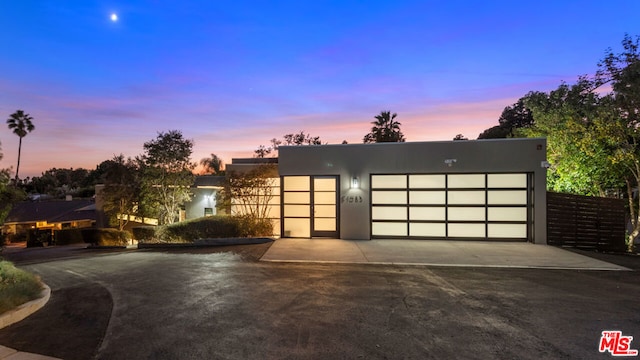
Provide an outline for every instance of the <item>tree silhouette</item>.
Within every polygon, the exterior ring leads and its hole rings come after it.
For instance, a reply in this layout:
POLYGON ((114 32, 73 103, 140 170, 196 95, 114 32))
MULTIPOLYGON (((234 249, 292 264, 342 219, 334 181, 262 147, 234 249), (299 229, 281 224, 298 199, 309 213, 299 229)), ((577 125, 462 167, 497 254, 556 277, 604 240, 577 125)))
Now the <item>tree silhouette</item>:
POLYGON ((395 121, 397 113, 390 114, 392 113, 389 111, 381 111, 381 113, 375 116, 376 121, 371 122, 373 126, 370 133, 364 136, 363 141, 365 143, 394 142, 405 142, 404 136, 400 130, 401 123, 395 121))
POLYGON ((19 137, 19 147, 17 164, 15 180, 17 185, 19 178, 19 168, 20 164, 21 150, 22 138, 35 129, 35 127, 32 123, 33 118, 22 110, 17 110, 15 113, 11 114, 9 118, 6 122, 10 130, 19 137))
POLYGON ((211 157, 203 158, 200 161, 200 165, 203 166, 203 170, 205 174, 224 175, 223 164, 222 159, 215 154, 211 152, 211 157))

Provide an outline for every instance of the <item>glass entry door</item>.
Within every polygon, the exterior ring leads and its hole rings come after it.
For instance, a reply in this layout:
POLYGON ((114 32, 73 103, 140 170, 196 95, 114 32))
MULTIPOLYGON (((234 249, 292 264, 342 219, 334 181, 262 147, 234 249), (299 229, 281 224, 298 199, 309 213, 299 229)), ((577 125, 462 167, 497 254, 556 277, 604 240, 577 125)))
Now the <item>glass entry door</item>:
POLYGON ((323 177, 317 176, 313 178, 313 190, 311 214, 313 218, 311 235, 321 237, 337 237, 337 200, 338 196, 337 191, 337 180, 335 176, 327 177, 323 177))
POLYGON ((338 237, 338 210, 337 201, 338 197, 337 182, 338 176, 284 176, 282 180, 283 188, 282 206, 283 212, 282 233, 284 237, 338 237))

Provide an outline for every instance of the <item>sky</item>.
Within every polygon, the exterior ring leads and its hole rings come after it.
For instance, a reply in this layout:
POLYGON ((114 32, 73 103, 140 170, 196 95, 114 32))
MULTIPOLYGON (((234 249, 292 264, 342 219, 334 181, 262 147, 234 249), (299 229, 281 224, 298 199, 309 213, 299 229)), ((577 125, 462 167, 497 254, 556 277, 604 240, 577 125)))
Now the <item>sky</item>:
POLYGON ((254 149, 286 134, 304 131, 328 143, 361 143, 375 116, 385 109, 396 113, 407 141, 451 141, 458 133, 474 140, 483 130, 496 125, 502 110, 530 91, 551 91, 564 82, 573 83, 579 75, 594 74, 608 47, 619 52, 624 35, 640 36, 640 1, 514 1, 374 1, 258 1, 62 0, 0 0, 0 115, 4 116, 0 132, 0 168, 16 168, 19 138, 5 126, 10 114, 20 109, 31 115, 36 129, 23 139, 19 177, 38 176, 49 168, 93 168, 120 153, 132 158, 143 153, 143 143, 155 139, 161 131, 180 130, 185 138, 194 139, 193 162, 216 153, 227 164, 232 158, 253 156, 254 149))

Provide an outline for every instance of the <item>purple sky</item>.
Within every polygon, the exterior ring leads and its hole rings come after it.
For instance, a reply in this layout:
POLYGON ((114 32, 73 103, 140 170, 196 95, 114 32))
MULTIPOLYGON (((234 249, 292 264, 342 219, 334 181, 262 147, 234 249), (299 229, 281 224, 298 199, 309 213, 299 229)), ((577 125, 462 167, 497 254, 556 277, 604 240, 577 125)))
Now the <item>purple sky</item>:
POLYGON ((557 87, 561 81, 574 82, 578 75, 593 73, 608 47, 618 50, 624 34, 640 35, 640 1, 446 1, 162 1, 23 0, 3 2, 0 8, 0 49, 0 113, 3 117, 0 140, 3 157, 0 168, 16 167, 18 139, 3 122, 19 108, 33 116, 36 130, 24 138, 20 177, 37 176, 49 168, 92 168, 120 153, 133 157, 142 153, 142 144, 156 137, 158 132, 176 129, 195 142, 193 161, 215 153, 228 163, 232 157, 250 157, 260 144, 268 145, 270 139, 302 130, 329 143, 360 143, 375 115, 384 109, 396 112, 407 141, 450 140, 459 132, 474 140, 483 130, 496 124, 501 111, 531 90, 548 91, 557 87), (118 15, 117 22, 110 19, 112 12, 118 15))

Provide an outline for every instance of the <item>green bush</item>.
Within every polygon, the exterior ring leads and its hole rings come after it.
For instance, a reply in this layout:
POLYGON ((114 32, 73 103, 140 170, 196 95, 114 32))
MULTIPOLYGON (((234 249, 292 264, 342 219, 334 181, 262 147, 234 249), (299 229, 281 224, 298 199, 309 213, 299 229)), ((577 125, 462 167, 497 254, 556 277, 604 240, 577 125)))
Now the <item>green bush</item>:
POLYGON ((156 234, 156 227, 154 226, 139 226, 141 227, 136 227, 132 228, 132 230, 133 238, 139 242, 150 242, 155 238, 156 234))
POLYGON ((42 290, 42 285, 39 279, 34 275, 17 268, 11 263, 7 261, 0 261, 0 295, 0 314, 5 312, 34 299, 38 298, 42 290))
POLYGON ((116 229, 102 228, 99 229, 95 228, 86 228, 81 230, 82 236, 85 243, 89 243, 95 246, 124 246, 128 245, 131 235, 126 231, 121 231, 116 229))
POLYGON ((210 238, 227 238, 246 237, 269 236, 273 235, 273 228, 270 220, 260 220, 246 216, 230 216, 221 215, 217 216, 204 217, 165 226, 158 227, 155 233, 155 238, 142 240, 138 239, 138 241, 145 242, 172 243, 190 243, 197 239, 210 238))
POLYGON ((77 244, 85 242, 84 241, 81 231, 81 229, 74 228, 72 229, 68 229, 56 230, 54 233, 54 243, 57 245, 62 245, 77 244))

